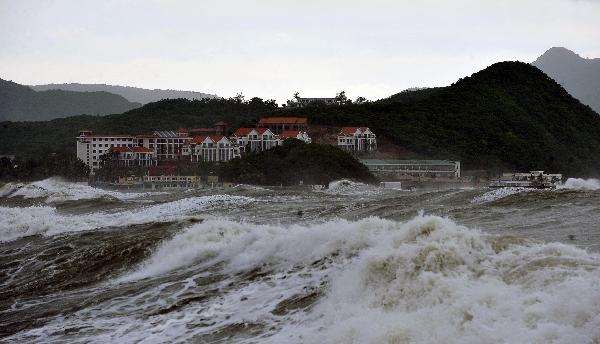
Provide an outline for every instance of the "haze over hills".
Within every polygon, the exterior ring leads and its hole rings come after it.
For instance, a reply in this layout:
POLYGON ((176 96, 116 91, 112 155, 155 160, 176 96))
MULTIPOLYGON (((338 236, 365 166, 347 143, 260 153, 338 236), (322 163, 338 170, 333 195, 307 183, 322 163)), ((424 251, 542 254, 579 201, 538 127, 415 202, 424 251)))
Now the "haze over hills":
POLYGON ((574 52, 562 47, 553 47, 547 51, 537 59, 532 64, 550 76, 560 84, 572 95, 583 103, 593 108, 596 112, 600 113, 600 58, 583 58, 574 52))
POLYGON ((80 116, 35 123, 3 123, 0 127, 0 154, 14 154, 38 158, 52 151, 58 151, 74 155, 74 139, 81 128, 108 133, 138 133, 187 127, 210 126, 218 118, 224 118, 232 128, 251 124, 260 116, 305 116, 311 125, 334 126, 369 126, 380 137, 415 155, 395 158, 436 158, 461 160, 464 169, 527 170, 542 170, 581 176, 600 175, 600 116, 567 93, 559 84, 535 67, 522 62, 500 62, 461 80, 447 87, 400 93, 383 100, 364 104, 308 107, 297 109, 278 109, 258 99, 242 102, 229 99, 195 100, 177 99, 151 103, 123 114, 100 117, 80 116))
POLYGON ((98 115, 105 115, 113 113, 121 113, 139 107, 141 103, 130 102, 121 96, 106 92, 78 92, 58 90, 35 91, 29 87, 12 82, 0 79, 0 121, 42 121, 83 114, 98 115))
POLYGON ((125 98, 131 102, 135 102, 145 104, 158 101, 164 99, 171 99, 184 98, 189 99, 216 98, 216 95, 191 91, 185 91, 165 89, 148 89, 126 86, 99 84, 64 83, 66 84, 51 84, 30 86, 36 91, 53 90, 57 89, 60 90, 82 92, 90 92, 103 91, 119 95, 125 98))

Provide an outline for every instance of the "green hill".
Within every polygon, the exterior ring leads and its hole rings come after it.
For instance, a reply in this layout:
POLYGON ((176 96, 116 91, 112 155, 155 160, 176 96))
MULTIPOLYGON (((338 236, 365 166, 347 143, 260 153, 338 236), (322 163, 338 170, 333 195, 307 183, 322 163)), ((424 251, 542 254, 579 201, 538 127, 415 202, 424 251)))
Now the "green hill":
POLYGON ((276 109, 271 102, 254 99, 249 102, 221 99, 191 101, 182 99, 152 103, 124 114, 101 117, 79 116, 39 123, 0 123, 0 154, 14 154, 34 157, 54 151, 65 151, 74 155, 76 132, 81 128, 88 128, 98 132, 129 133, 163 129, 212 125, 214 121, 223 119, 235 127, 251 123, 261 116, 278 115, 307 116, 311 124, 339 126, 364 125, 371 127, 379 136, 424 158, 460 159, 464 169, 492 168, 522 170, 539 169, 571 175, 600 175, 600 116, 571 96, 557 83, 535 67, 521 62, 498 63, 446 87, 400 93, 379 101, 358 105, 324 106, 295 109, 276 109))
POLYGON ((112 113, 122 113, 142 105, 138 103, 132 103, 120 96, 106 92, 77 92, 57 90, 50 90, 37 92, 30 88, 13 82, 0 79, 0 121, 41 121, 83 114, 98 115, 104 115, 112 113))
POLYGON ((339 107, 305 108, 285 113, 308 116, 312 124, 335 125, 368 125, 378 134, 407 149, 428 158, 461 159, 464 169, 490 168, 524 170, 539 169, 576 175, 598 175, 600 171, 600 116, 567 93, 562 87, 537 68, 521 62, 501 62, 460 80, 448 87, 401 93, 380 101, 365 104, 339 107))

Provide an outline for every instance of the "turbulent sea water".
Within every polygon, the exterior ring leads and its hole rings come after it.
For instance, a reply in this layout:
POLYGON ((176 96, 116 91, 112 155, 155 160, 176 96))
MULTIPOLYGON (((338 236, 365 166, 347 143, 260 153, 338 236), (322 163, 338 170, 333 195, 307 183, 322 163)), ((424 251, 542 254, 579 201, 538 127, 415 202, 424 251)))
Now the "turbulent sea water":
POLYGON ((273 189, 244 185, 226 189, 210 189, 157 193, 128 193, 102 190, 52 179, 28 184, 6 184, 0 190, 0 342, 130 343, 134 342, 259 343, 600 343, 600 183, 596 180, 570 179, 558 190, 490 189, 478 188, 406 191, 390 190, 344 181, 334 182, 328 191, 273 189))

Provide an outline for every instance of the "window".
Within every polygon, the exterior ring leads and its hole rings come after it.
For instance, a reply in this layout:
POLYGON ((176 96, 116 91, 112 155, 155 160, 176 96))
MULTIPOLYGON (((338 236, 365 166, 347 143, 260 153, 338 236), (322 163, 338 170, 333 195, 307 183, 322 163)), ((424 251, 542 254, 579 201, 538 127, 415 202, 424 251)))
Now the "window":
POLYGON ((96 153, 96 150, 93 150, 93 153, 96 153))
POLYGON ((108 144, 105 144, 105 147, 108 147, 108 144))
POLYGON ((96 147, 96 144, 93 144, 93 147, 96 147))

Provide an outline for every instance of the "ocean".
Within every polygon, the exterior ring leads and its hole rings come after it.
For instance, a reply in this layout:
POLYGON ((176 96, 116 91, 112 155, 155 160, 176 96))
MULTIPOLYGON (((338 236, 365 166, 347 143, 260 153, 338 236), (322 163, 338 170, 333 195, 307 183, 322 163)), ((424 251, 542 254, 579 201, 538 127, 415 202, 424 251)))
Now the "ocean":
POLYGON ((324 191, 239 185, 235 187, 164 192, 130 192, 108 191, 53 178, 31 183, 9 183, 0 188, 0 342, 110 343, 600 343, 600 181, 592 179, 570 179, 557 190, 463 188, 436 190, 388 190, 349 181, 335 181, 324 191))

